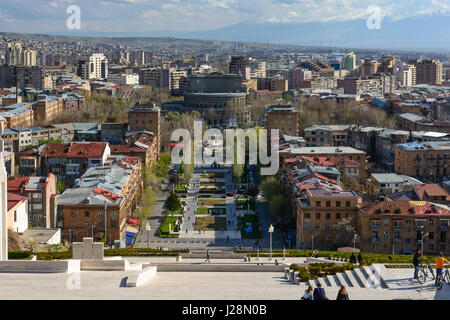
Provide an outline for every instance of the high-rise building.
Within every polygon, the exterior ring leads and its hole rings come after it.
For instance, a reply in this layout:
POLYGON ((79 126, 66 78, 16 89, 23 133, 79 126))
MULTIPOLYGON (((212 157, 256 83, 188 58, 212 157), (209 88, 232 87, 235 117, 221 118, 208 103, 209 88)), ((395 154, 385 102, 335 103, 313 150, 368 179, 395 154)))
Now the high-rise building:
POLYGON ((231 61, 229 67, 229 72, 232 74, 238 74, 242 76, 244 80, 248 80, 250 76, 250 69, 247 65, 247 59, 243 56, 233 56, 232 58, 231 56, 231 61))
POLYGON ((350 52, 350 53, 345 54, 342 59, 342 62, 341 69, 344 69, 351 72, 352 71, 355 69, 356 69, 356 56, 354 52, 350 52))
POLYGON ((294 69, 290 69, 287 76, 288 84, 288 88, 291 89, 295 89, 300 87, 301 81, 308 80, 312 79, 312 73, 310 70, 306 70, 301 68, 296 68, 294 69))
POLYGON ((360 69, 360 76, 368 76, 378 72, 378 71, 380 64, 377 60, 364 59, 361 64, 360 69))
POLYGON ((21 43, 7 43, 6 47, 5 62, 8 65, 15 65, 36 66, 36 51, 29 49, 23 49, 21 43))
POLYGON ((442 83, 442 77, 443 67, 439 60, 410 60, 410 64, 416 66, 416 84, 420 84, 441 85, 442 83))
POLYGON ((410 87, 415 85, 416 83, 416 67, 413 65, 409 65, 407 70, 402 71, 400 81, 403 86, 407 86, 410 87))
POLYGON ((79 60, 77 73, 81 78, 85 80, 98 79, 106 79, 108 76, 108 59, 101 53, 97 53, 95 54, 91 54, 89 57, 79 60))
POLYGON ((395 61, 395 57, 393 56, 384 56, 383 54, 381 61, 381 63, 379 67, 379 72, 388 73, 393 74, 394 72, 395 61))

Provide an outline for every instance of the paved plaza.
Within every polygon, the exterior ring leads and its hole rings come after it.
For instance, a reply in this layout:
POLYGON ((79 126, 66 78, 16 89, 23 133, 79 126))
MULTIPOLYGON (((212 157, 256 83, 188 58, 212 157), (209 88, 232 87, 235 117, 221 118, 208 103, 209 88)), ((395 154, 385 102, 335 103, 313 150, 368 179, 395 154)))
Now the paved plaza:
MULTIPOLYGON (((121 271, 84 271, 78 274, 32 274, 0 273, 0 299, 74 299, 87 300, 91 299, 110 300, 142 299, 157 300, 176 300, 180 299, 205 300, 215 299, 222 300, 299 300, 306 288, 304 284, 296 285, 286 280, 283 274, 278 272, 158 272, 157 276, 145 286, 136 288, 128 288, 120 287, 122 280, 128 273, 121 271)), ((411 269, 390 269, 389 272, 393 279, 389 281, 391 289, 376 289, 348 288, 350 300, 395 300, 399 299, 430 300, 444 300, 450 299, 450 286, 446 285, 438 292, 431 281, 421 285, 414 281, 410 280, 411 269)), ((337 297, 338 287, 326 287, 326 294, 332 301, 337 297)))

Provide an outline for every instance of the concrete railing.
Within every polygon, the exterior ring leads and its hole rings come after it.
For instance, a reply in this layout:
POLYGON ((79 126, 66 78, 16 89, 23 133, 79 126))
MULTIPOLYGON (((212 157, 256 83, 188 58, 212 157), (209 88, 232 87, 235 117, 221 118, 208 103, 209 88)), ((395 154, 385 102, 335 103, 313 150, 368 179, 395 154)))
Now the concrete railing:
POLYGON ((128 287, 138 287, 142 286, 146 284, 154 278, 156 277, 157 273, 157 267, 155 266, 150 266, 137 273, 127 276, 125 282, 126 280, 125 286, 128 287))
POLYGON ((28 260, 24 261, 16 260, 10 260, 6 261, 0 261, 0 272, 11 273, 74 273, 80 271, 80 260, 64 260, 50 261, 40 260, 36 261, 28 260))
MULTIPOLYGON (((254 264, 250 263, 242 264, 223 264, 215 263, 207 264, 201 263, 195 264, 181 263, 175 264, 167 263, 165 264, 157 264, 158 271, 163 272, 283 272, 285 267, 286 266, 281 265, 267 264, 254 264)), ((143 265, 144 268, 151 265, 147 265, 143 265)))

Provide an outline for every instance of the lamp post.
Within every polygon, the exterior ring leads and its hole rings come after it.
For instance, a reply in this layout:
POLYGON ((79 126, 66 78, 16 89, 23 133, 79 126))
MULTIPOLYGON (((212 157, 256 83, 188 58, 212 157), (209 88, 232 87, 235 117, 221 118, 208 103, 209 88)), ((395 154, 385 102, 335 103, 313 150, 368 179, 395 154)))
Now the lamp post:
POLYGON ((70 229, 68 230, 69 232, 70 237, 69 238, 69 242, 72 243, 72 230, 70 229))
POLYGON ((424 236, 423 231, 421 231, 422 238, 421 241, 421 255, 423 255, 423 246, 425 237, 429 236, 429 233, 426 233, 424 236))
POLYGON ((109 243, 107 241, 107 203, 106 201, 104 202, 105 206, 105 213, 104 211, 105 219, 105 244, 109 243))
POLYGON ((355 231, 353 238, 354 246, 354 250, 356 247, 356 242, 357 236, 358 236, 356 232, 355 231))
POLYGON ((147 234, 148 235, 147 238, 147 248, 149 248, 150 232, 151 228, 148 222, 147 222, 146 226, 147 234))
POLYGON ((272 260, 272 234, 274 230, 274 228, 272 224, 271 224, 268 231, 270 235, 270 260, 272 260))

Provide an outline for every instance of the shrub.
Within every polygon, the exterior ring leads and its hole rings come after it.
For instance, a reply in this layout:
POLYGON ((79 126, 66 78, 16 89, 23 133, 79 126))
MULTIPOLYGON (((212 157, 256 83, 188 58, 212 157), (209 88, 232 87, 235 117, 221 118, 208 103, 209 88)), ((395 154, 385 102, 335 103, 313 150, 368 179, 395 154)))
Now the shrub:
POLYGON ((311 280, 311 277, 310 273, 306 272, 300 272, 299 274, 300 282, 309 282, 307 281, 311 280))
POLYGON ((37 259, 38 260, 59 260, 72 259, 73 256, 71 251, 66 251, 64 252, 40 252, 36 253, 37 259))
POLYGON ((13 251, 8 251, 8 259, 11 260, 17 260, 26 259, 30 258, 32 254, 30 251, 20 250, 11 250, 13 251))

